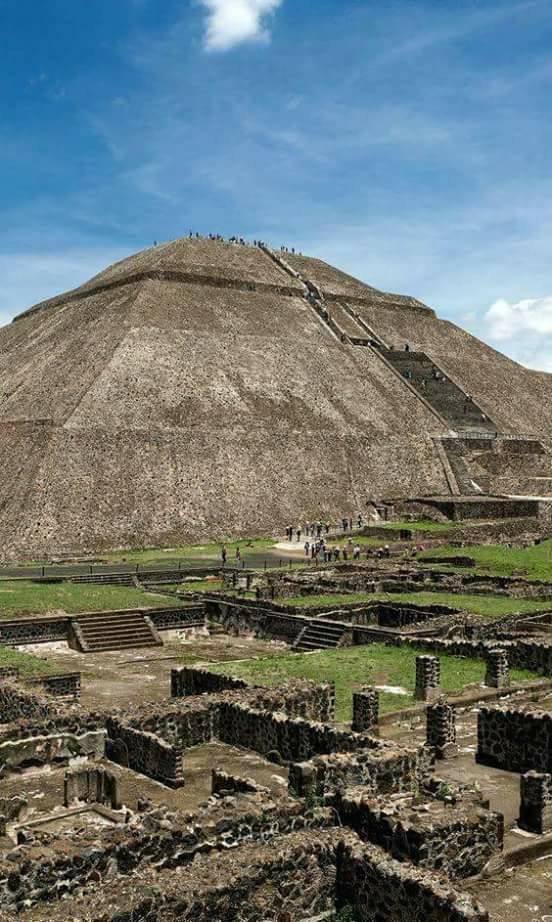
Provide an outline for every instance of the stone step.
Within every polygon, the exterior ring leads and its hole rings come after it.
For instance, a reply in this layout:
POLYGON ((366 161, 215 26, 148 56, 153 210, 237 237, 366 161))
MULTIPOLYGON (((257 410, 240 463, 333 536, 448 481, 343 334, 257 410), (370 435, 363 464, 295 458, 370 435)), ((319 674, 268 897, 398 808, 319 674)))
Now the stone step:
POLYGON ((100 614, 89 617, 78 617, 79 623, 83 626, 109 624, 130 624, 139 623, 143 621, 145 615, 132 613, 132 615, 115 614, 111 616, 104 614, 100 614))
POLYGON ((119 623, 111 624, 106 623, 99 625, 88 625, 85 627, 81 627, 83 633, 92 635, 99 634, 104 634, 107 630, 111 633, 128 633, 140 631, 148 633, 152 630, 145 621, 138 621, 140 622, 123 624, 119 623))
POLYGON ((323 644, 315 641, 311 641, 304 638, 297 645, 295 649, 300 650, 334 649, 337 647, 337 644, 323 644))
POLYGON ((406 380, 447 422, 452 428, 462 430, 466 429, 475 430, 496 431, 496 426, 483 412, 475 402, 466 400, 466 393, 451 380, 427 354, 423 353, 389 350, 384 353, 386 358, 403 377, 407 369, 411 374, 406 380), (432 377, 433 367, 442 377, 438 381, 432 377))
POLYGON ((314 630, 309 629, 306 633, 310 639, 337 640, 341 638, 343 632, 326 632, 314 630))
POLYGON ((159 646, 161 642, 151 626, 145 619, 143 614, 135 612, 114 612, 95 615, 85 615, 81 618, 74 618, 77 625, 84 644, 91 651, 97 652, 107 650, 138 648, 150 646, 159 646))
POLYGON ((111 643, 107 641, 104 643, 89 643, 89 652, 104 652, 121 650, 149 648, 155 646, 160 646, 153 639, 134 642, 130 641, 116 642, 111 643))

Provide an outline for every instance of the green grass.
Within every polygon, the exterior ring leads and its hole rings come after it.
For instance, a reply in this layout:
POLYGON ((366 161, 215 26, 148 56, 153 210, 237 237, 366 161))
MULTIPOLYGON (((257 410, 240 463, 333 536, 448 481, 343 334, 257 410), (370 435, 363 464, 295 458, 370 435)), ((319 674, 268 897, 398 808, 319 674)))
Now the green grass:
POLYGON ((170 585, 181 593, 205 592, 220 591, 224 588, 224 584, 222 580, 193 580, 170 585))
POLYGON ((46 661, 30 654, 14 650, 8 647, 0 646, 0 667, 17 667, 21 677, 32 677, 54 673, 58 671, 55 667, 46 661))
POLYGON ((468 568, 456 568, 463 572, 477 572, 488 574, 505 576, 520 575, 533 580, 546 581, 552 581, 552 541, 548 540, 539 545, 523 548, 511 548, 501 545, 482 545, 466 546, 461 548, 445 546, 423 552, 418 559, 423 562, 424 557, 439 556, 467 556, 473 558, 476 562, 475 571, 468 568))
MULTIPOLYGON (((136 564, 158 563, 165 562, 169 564, 181 560, 220 560, 221 546, 225 545, 227 550, 229 563, 234 561, 236 547, 240 548, 242 555, 272 548, 278 542, 273 538, 253 538, 246 537, 238 539, 229 539, 198 544, 190 544, 166 547, 158 547, 99 551, 88 556, 93 560, 111 563, 117 563, 126 562, 136 564)), ((39 559, 32 561, 22 561, 17 565, 33 567, 52 564, 49 559, 39 559)))
POLYGON ((456 522, 437 522, 430 520, 418 520, 416 521, 398 521, 375 523, 376 527, 391 531, 408 530, 415 532, 429 532, 436 535, 449 533, 454 531, 458 526, 456 522))
POLYGON ((413 592, 411 593, 358 593, 293 597, 280 600, 283 604, 306 608, 330 605, 334 607, 345 604, 384 601, 407 603, 422 605, 438 604, 452 607, 490 618, 520 612, 525 613, 552 609, 552 601, 542 602, 532 600, 516 599, 499 596, 460 594, 436 592, 413 592))
MULTIPOLYGON (((395 711, 412 706, 414 702, 413 694, 415 681, 415 657, 421 650, 388 646, 381 643, 318 652, 313 654, 290 654, 276 655, 243 662, 209 665, 210 670, 239 677, 254 683, 276 686, 291 678, 303 678, 315 681, 334 681, 336 688, 336 719, 341 722, 350 720, 352 712, 352 692, 367 684, 374 685, 400 686, 408 691, 409 695, 399 695, 387 692, 380 692, 380 707, 383 712, 395 711)), ((440 655, 442 686, 447 693, 462 691, 466 686, 474 683, 479 684, 484 680, 485 665, 482 660, 440 655)), ((511 670, 512 683, 533 680, 540 677, 525 670, 511 670)))
POLYGON ((167 607, 179 605, 178 599, 144 592, 133 587, 63 583, 35 583, 24 580, 0 581, 0 618, 9 618, 30 613, 43 615, 52 612, 72 613, 77 612, 146 607, 167 607))

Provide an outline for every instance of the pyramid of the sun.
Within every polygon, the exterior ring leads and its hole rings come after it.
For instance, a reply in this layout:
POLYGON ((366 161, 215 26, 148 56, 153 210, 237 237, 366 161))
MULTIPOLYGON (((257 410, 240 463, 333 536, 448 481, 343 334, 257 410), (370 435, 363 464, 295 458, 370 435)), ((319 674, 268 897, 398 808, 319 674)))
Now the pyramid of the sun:
POLYGON ((109 268, 78 289, 35 306, 0 331, 0 532, 4 557, 176 542, 185 539, 276 531, 310 517, 335 517, 362 507, 367 496, 398 496, 466 492, 471 477, 487 491, 551 495, 552 376, 520 367, 411 298, 382 293, 317 260, 263 249, 203 239, 184 239, 139 253, 109 268), (524 440, 475 438, 477 428, 524 440), (451 431, 471 438, 447 439, 451 431))

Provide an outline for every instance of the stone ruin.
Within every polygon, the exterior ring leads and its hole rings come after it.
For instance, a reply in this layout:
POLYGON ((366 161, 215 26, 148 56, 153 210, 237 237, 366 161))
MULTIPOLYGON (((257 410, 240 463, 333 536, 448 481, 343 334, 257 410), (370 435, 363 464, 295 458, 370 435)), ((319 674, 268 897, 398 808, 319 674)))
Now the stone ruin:
POLYGON ((174 668, 166 701, 91 714, 77 702, 59 701, 9 680, 0 683, 4 720, 0 745, 0 772, 7 781, 30 765, 65 766, 53 807, 41 813, 23 797, 0 803, 0 918, 87 919, 104 922, 140 918, 147 908, 147 919, 226 919, 238 922, 278 922, 287 915, 298 922, 348 906, 359 920, 394 920, 415 906, 436 921, 484 922, 486 911, 449 883, 478 870, 502 850, 501 819, 472 794, 456 791, 453 808, 442 796, 432 768, 436 750, 424 743, 408 746, 378 737, 377 694, 366 688, 358 697, 353 728, 335 725, 335 690, 331 684, 294 681, 274 689, 230 682, 204 668, 174 668), (143 799, 128 806, 129 791, 151 782, 173 792, 186 787, 186 761, 198 746, 216 743, 272 762, 290 778, 278 792, 248 776, 229 772, 221 765, 211 770, 211 796, 192 813, 143 799))
POLYGON ((290 512, 301 521, 318 508, 334 519, 353 512, 356 484, 368 484, 374 497, 404 497, 445 508, 454 517, 522 518, 534 523, 550 509, 531 497, 551 495, 552 376, 523 368, 439 317, 416 298, 381 291, 317 259, 227 241, 183 238, 137 253, 103 271, 78 288, 33 306, 0 331, 0 453, 3 475, 0 485, 0 527, 5 558, 27 559, 97 552, 109 547, 165 546, 224 535, 283 533, 290 512), (297 458, 307 454, 324 477, 305 477, 297 458), (239 408, 240 432, 227 408, 229 393, 239 408), (181 486, 186 483, 186 514, 182 515, 181 486))
MULTIPOLYGON (((552 744, 548 746, 550 712, 527 703, 509 677, 510 665, 523 665, 551 675, 552 647, 541 636, 442 637, 432 628, 422 640, 405 630, 392 635, 392 644, 414 647, 415 700, 402 718, 420 722, 417 732, 390 734, 380 688, 363 684, 352 692, 352 723, 335 722, 335 689, 331 683, 296 680, 274 687, 256 686, 201 665, 173 667, 163 700, 90 712, 75 696, 55 695, 56 688, 25 685, 14 672, 0 677, 0 776, 11 792, 0 801, 0 920, 126 922, 187 918, 225 922, 304 922, 338 918, 342 909, 355 922, 391 922, 426 919, 436 922, 487 922, 489 915, 472 894, 475 881, 500 869, 508 858, 504 817, 469 780, 451 781, 451 770, 461 757, 458 728, 470 704, 443 696, 440 654, 479 656, 486 664, 485 682, 472 694, 478 702, 478 763, 519 773, 516 827, 539 839, 552 831, 552 744), (181 799, 197 785, 196 761, 200 750, 211 754, 204 770, 208 790, 185 809, 181 799), (29 793, 14 794, 14 785, 42 771, 47 802, 42 808, 29 793)), ((210 594, 208 617, 237 632, 294 640, 303 628, 305 616, 284 613, 266 602, 220 595, 210 594)), ((369 643, 370 624, 359 624, 344 637, 346 643, 369 643)), ((343 578, 361 578, 352 570, 343 578)))

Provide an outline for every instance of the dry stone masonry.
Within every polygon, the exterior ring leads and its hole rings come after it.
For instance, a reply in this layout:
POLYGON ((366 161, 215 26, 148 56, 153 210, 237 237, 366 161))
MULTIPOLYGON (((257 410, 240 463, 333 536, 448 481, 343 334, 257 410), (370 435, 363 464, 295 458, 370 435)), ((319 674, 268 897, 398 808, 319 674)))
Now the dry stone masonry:
POLYGON ((478 716, 478 739, 477 758, 478 762, 510 771, 524 773, 532 771, 547 773, 552 771, 552 714, 529 706, 519 707, 508 706, 504 707, 481 707, 478 716))
POLYGON ((362 732, 373 731, 377 728, 379 717, 379 693, 376 688, 366 687, 359 692, 353 692, 353 710, 352 729, 357 732, 362 732))
POLYGON ((503 688, 509 686, 510 682, 508 655, 506 650, 501 648, 497 648, 488 651, 486 657, 486 667, 485 684, 490 687, 499 688, 503 688))
POLYGON ((445 759, 458 755, 458 746, 456 740, 456 715, 455 708, 444 701, 440 701, 427 707, 426 714, 426 737, 428 746, 435 749, 437 758, 445 759))
POLYGON ((518 821, 519 827, 533 833, 542 834, 552 831, 552 775, 548 773, 540 773, 533 770, 522 775, 520 781, 520 813, 518 821))
POLYGON ((440 677, 440 662, 437 656, 426 655, 418 655, 416 661, 415 696, 418 700, 431 702, 439 698, 441 694, 440 677))

